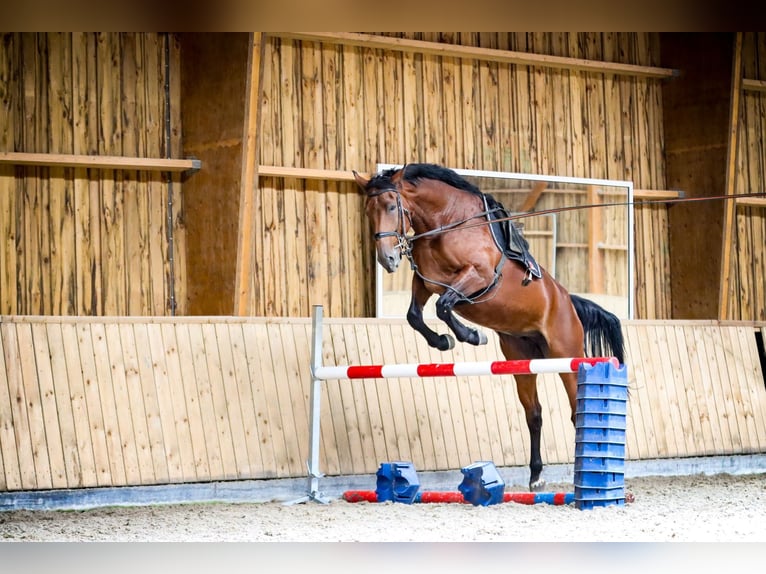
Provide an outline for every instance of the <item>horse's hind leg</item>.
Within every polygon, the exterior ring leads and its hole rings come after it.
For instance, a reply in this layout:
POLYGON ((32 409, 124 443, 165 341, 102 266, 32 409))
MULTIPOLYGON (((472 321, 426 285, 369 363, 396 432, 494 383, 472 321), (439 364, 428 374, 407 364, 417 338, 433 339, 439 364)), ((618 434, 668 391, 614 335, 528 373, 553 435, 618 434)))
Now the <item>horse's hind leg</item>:
POLYGON ((529 462, 530 474, 529 487, 530 491, 540 491, 545 485, 545 480, 541 478, 543 466, 541 455, 542 410, 537 391, 537 375, 515 375, 517 390, 520 401, 524 409, 530 436, 530 458, 529 462))
POLYGON ((425 287, 422 280, 417 275, 413 275, 412 294, 410 305, 407 312, 406 318, 411 327, 422 335, 430 346, 443 351, 451 349, 455 346, 455 339, 449 334, 440 335, 428 327, 424 322, 422 312, 424 306, 431 294, 425 287))
MULTIPOLYGON (((531 374, 529 375, 515 375, 517 394, 524 410, 530 437, 530 458, 529 462, 530 474, 529 487, 531 491, 540 491, 545 485, 545 480, 541 478, 543 466, 541 455, 542 410, 537 391, 537 375, 531 374)), ((506 359, 511 360, 545 356, 547 346, 543 340, 533 337, 523 338, 513 337, 507 334, 499 333, 499 341, 501 349, 506 359)))

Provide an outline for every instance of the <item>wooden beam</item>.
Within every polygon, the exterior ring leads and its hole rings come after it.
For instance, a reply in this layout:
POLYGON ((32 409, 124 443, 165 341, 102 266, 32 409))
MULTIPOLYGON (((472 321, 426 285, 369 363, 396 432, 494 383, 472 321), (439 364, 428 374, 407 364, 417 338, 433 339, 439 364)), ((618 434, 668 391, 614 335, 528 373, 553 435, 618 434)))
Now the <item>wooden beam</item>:
POLYGON ((539 199, 546 187, 546 182, 539 181, 534 184, 532 188, 528 193, 520 210, 522 212, 527 212, 532 210, 537 203, 539 199))
POLYGON ((113 169, 147 171, 178 172, 195 171, 201 169, 201 161, 196 159, 179 159, 145 158, 97 155, 59 154, 15 152, 0 152, 0 164, 6 164, 51 167, 67 167, 101 169, 113 169))
POLYGON ((310 41, 339 45, 345 45, 448 57, 470 59, 493 62, 599 73, 664 79, 677 76, 679 71, 665 68, 589 60, 583 59, 477 47, 456 45, 367 34, 344 32, 279 32, 272 35, 287 39, 310 41))
POLYGON ((633 194, 634 200, 651 200, 674 199, 682 198, 682 192, 671 190, 640 190, 634 189, 633 194))
POLYGON ((348 170, 341 171, 337 170, 277 166, 271 166, 259 165, 258 170, 259 176, 265 176, 291 178, 306 179, 313 179, 331 181, 348 181, 355 182, 352 172, 348 170))
POLYGON ((735 201, 737 206, 754 207, 766 207, 766 197, 744 197, 742 198, 736 198, 735 201))
MULTIPOLYGON (((725 186, 725 194, 730 195, 735 192, 738 130, 739 123, 742 79, 742 54, 743 32, 736 32, 733 58, 729 126, 729 131, 725 186)), ((733 237, 735 202, 726 200, 724 208, 723 235, 719 291, 719 320, 728 319, 729 292, 731 276, 731 256, 733 237)))
MULTIPOLYGON (((598 247, 602 244, 603 228, 602 209, 592 209, 588 211, 588 254, 589 276, 589 292, 598 294, 603 293, 604 286, 603 263, 603 256, 598 247)), ((601 203, 601 199, 595 186, 588 186, 588 205, 594 205, 601 203)))
POLYGON ((262 79, 264 47, 263 32, 250 33, 248 53, 248 61, 242 159, 242 172, 240 192, 240 200, 234 309, 234 314, 241 316, 247 315, 251 291, 250 287, 253 266, 255 203, 254 198, 258 185, 258 160, 260 141, 260 131, 261 100, 260 95, 262 79))
POLYGON ((766 81, 761 80, 749 79, 742 79, 742 89, 746 91, 751 91, 766 92, 766 81))

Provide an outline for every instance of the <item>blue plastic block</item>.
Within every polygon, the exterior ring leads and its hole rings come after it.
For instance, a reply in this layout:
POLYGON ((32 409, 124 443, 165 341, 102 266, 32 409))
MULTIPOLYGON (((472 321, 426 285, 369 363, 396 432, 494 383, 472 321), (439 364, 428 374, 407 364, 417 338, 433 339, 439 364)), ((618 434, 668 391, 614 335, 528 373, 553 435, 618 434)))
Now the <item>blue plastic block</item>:
POLYGON ((627 369, 625 365, 620 365, 620 368, 616 367, 610 362, 601 362, 591 365, 584 363, 580 364, 578 371, 578 387, 583 384, 600 384, 618 385, 627 387, 627 369))
POLYGON ((492 462, 476 462, 461 469, 464 477, 458 489, 463 495, 464 499, 474 505, 479 505, 486 506, 503 502, 504 491, 505 485, 496 468, 492 462))
POLYGON ((575 499, 575 508, 582 510, 586 510, 591 509, 598 507, 603 507, 616 505, 623 506, 625 505, 625 501, 623 497, 618 499, 590 500, 579 500, 575 499))
POLYGON ((607 489, 624 487, 624 472, 579 471, 575 469, 574 476, 574 487, 602 488, 607 489))
POLYGON ((625 467, 625 463, 624 458, 605 457, 593 456, 576 456, 575 459, 574 471, 616 472, 624 473, 625 467))
POLYGON ((575 486, 574 500, 616 500, 625 498, 625 490, 624 486, 609 488, 599 488, 575 486))
POLYGON ((576 413, 575 420, 575 428, 600 428, 622 430, 626 429, 626 414, 596 413, 576 413))
POLYGON ((621 429, 594 427, 578 427, 575 432, 576 445, 581 442, 604 443, 611 443, 625 445, 626 441, 626 429, 621 429))
POLYGON ((377 472, 376 490, 377 502, 391 501, 410 504, 414 502, 420 486, 419 479, 412 463, 410 462, 383 462, 377 472))
POLYGON ((589 398, 595 398, 621 400, 628 400, 628 387, 623 384, 597 383, 593 382, 580 382, 577 387, 576 398, 580 399, 589 398))
POLYGON ((627 415, 627 401, 623 400, 611 399, 578 398, 576 401, 576 413, 616 414, 627 415))
POLYGON ((575 443, 575 457, 608 457, 624 459, 626 447, 624 443, 610 442, 591 442, 581 441, 575 443))

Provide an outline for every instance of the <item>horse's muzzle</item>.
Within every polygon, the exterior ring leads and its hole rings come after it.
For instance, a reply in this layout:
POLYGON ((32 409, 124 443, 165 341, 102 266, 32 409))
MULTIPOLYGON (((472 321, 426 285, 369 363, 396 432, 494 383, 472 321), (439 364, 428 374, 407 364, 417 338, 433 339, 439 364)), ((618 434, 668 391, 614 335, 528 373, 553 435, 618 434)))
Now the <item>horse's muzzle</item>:
POLYGON ((401 260, 401 256, 398 250, 390 251, 379 249, 377 257, 379 263, 387 272, 392 273, 398 268, 401 260))

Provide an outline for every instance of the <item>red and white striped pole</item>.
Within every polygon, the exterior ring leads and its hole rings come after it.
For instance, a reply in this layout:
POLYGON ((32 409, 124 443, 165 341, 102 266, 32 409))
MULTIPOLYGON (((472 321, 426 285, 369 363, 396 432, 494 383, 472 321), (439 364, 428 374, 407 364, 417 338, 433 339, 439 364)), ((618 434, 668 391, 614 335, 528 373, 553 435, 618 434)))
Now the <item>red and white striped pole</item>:
POLYGON ((388 378, 466 376, 534 374, 557 373, 572 373, 577 372, 581 364, 595 365, 597 363, 610 362, 619 369, 619 363, 615 357, 598 357, 596 358, 562 358, 451 363, 410 364, 372 365, 342 366, 319 366, 314 369, 314 377, 321 380, 338 379, 388 378))

